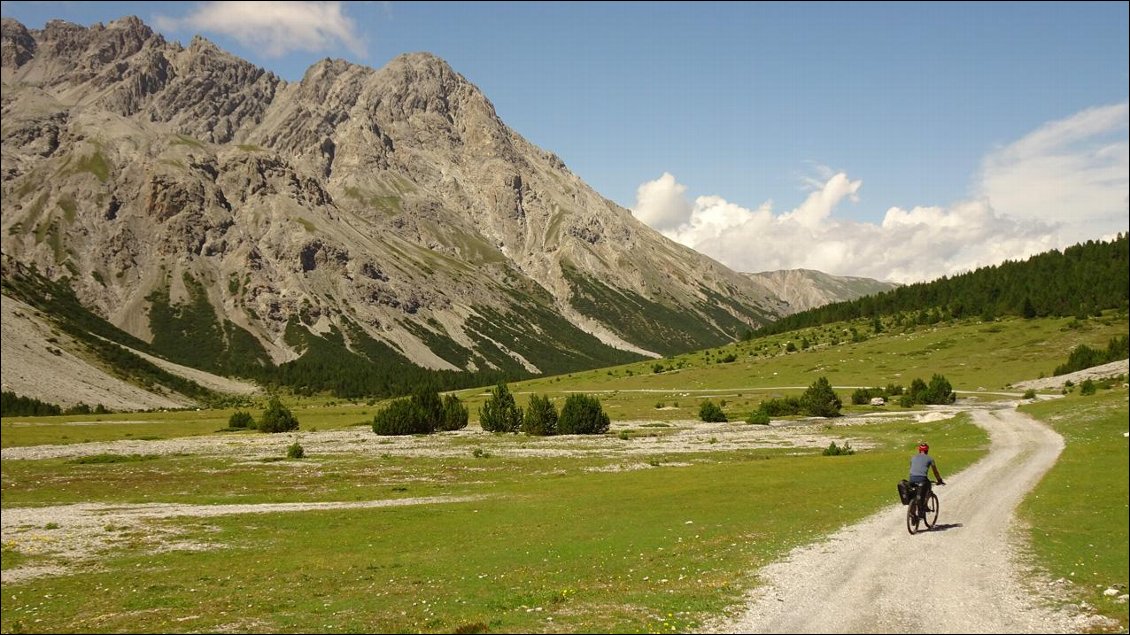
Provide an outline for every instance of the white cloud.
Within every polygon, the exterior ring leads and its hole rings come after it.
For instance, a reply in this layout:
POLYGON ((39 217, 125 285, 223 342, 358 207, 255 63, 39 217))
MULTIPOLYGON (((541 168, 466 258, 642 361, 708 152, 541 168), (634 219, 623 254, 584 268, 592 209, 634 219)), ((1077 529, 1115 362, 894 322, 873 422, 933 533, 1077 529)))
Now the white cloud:
POLYGON ((989 198, 1000 213, 1019 219, 1032 219, 1061 224, 1065 235, 1070 235, 1076 241, 1094 237, 1096 231, 1111 233, 1126 229, 1130 188, 1130 145, 1127 134, 1130 129, 1130 105, 1122 103, 1085 110, 1065 119, 1048 123, 1017 141, 990 154, 982 163, 978 186, 980 195, 989 198))
POLYGON ((849 181, 846 175, 842 173, 831 175, 828 181, 807 197, 803 204, 795 210, 782 216, 782 221, 794 221, 806 227, 816 228, 829 217, 834 207, 847 196, 854 201, 858 200, 856 193, 862 185, 862 181, 849 181))
POLYGON ((800 268, 907 283, 930 280, 1033 255, 1092 239, 1111 239, 1119 232, 1127 232, 1128 170, 1127 117, 1129 107, 1125 104, 1088 110, 1061 121, 1053 122, 988 156, 983 162, 977 197, 945 207, 889 208, 880 224, 837 219, 833 213, 843 200, 858 201, 863 182, 850 180, 845 173, 828 173, 800 206, 778 214, 768 202, 752 211, 716 196, 699 196, 692 203, 685 198, 686 187, 669 174, 639 187, 635 215, 671 239, 699 251, 739 271, 752 272, 800 268))
POLYGON ((366 46, 358 34, 355 22, 342 14, 342 2, 237 2, 217 1, 201 3, 195 12, 183 18, 157 16, 156 23, 160 29, 177 30, 188 28, 227 35, 239 41, 242 45, 256 49, 271 57, 280 57, 294 51, 322 52, 343 46, 360 57, 366 57, 366 46))
MULTIPOLYGON (((845 199, 853 200, 863 184, 842 173, 834 174, 798 208, 776 215, 768 203, 752 211, 716 196, 702 196, 682 204, 691 210, 680 225, 661 230, 664 235, 714 258, 736 270, 751 272, 799 268, 814 269, 838 275, 852 275, 907 283, 934 279, 1013 259, 1019 259, 1054 248, 1054 230, 1048 225, 1026 221, 1022 223, 995 213, 986 200, 971 201, 948 208, 890 208, 880 225, 838 220, 832 214, 838 204, 845 199)), ((676 194, 681 197, 686 188, 665 174, 663 178, 645 185, 662 184, 666 205, 672 208, 680 206, 669 198, 676 194)), ((639 191, 653 194, 659 185, 639 191)))
POLYGON ((684 196, 686 187, 676 182, 673 175, 665 173, 657 179, 641 184, 637 190, 637 205, 632 211, 637 218, 654 229, 663 230, 675 228, 689 220, 691 213, 691 206, 684 196))

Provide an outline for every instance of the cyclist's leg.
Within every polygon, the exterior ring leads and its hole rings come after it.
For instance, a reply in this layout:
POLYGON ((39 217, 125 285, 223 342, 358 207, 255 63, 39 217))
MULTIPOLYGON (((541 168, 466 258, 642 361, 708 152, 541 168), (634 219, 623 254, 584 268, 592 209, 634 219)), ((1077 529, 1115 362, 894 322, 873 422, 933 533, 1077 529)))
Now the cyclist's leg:
POLYGON ((930 481, 927 481, 919 483, 919 512, 922 518, 926 518, 927 504, 931 492, 932 490, 930 481))

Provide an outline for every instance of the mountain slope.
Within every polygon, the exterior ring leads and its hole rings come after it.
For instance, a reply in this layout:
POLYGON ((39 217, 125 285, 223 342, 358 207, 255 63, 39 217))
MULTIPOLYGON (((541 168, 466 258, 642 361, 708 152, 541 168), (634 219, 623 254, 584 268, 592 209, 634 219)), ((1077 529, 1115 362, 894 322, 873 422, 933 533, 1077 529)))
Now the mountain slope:
POLYGON ((66 275, 83 303, 172 359, 219 372, 247 373, 300 359, 317 337, 373 361, 461 371, 558 372, 721 343, 777 317, 762 290, 720 264, 667 240, 588 187, 553 155, 535 147, 503 124, 481 92, 441 60, 428 54, 401 55, 379 70, 327 59, 310 68, 301 82, 287 83, 196 38, 186 47, 167 42, 134 17, 88 28, 57 21, 36 32, 8 19, 3 22, 3 252, 56 280, 66 275), (239 340, 240 361, 229 352, 239 340))
POLYGON ((743 274, 761 285, 771 294, 781 299, 785 303, 780 311, 782 315, 789 315, 837 302, 853 300, 864 296, 876 294, 896 288, 898 284, 866 278, 845 276, 836 276, 818 271, 805 269, 788 270, 743 274))
POLYGON ((394 393, 427 376, 449 385, 482 382, 491 377, 564 372, 723 344, 782 315, 782 304, 768 288, 658 234, 588 187, 554 155, 534 146, 501 122, 486 96, 442 60, 427 53, 402 54, 378 70, 328 58, 311 67, 300 82, 288 83, 196 37, 186 46, 166 40, 135 17, 88 28, 56 20, 35 31, 7 18, 2 23, 2 245, 5 258, 72 288, 80 303, 171 361, 222 374, 347 395, 394 393))

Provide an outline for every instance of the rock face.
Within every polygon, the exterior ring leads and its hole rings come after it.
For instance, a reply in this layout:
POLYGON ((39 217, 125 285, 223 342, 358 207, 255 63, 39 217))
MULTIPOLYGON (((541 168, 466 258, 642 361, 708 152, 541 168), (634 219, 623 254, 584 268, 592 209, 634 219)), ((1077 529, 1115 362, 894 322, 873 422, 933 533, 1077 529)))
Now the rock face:
POLYGON ((779 315, 790 315, 836 302, 853 300, 860 297, 881 293, 898 287, 897 283, 883 282, 868 278, 844 276, 836 276, 813 270, 797 269, 789 270, 744 274, 750 279, 764 288, 766 293, 776 296, 782 301, 778 308, 779 315))
POLYGON ((187 47, 166 41, 135 17, 87 28, 55 20, 38 32, 6 18, 2 26, 2 241, 4 257, 56 280, 66 278, 83 305, 175 361, 191 362, 201 349, 220 351, 195 361, 216 371, 236 343, 262 367, 298 359, 320 338, 379 363, 394 358, 427 368, 461 371, 559 372, 720 344, 778 316, 778 300, 752 280, 664 238, 588 187, 556 155, 535 147, 502 123, 485 95, 440 59, 427 53, 403 54, 378 70, 328 58, 311 67, 300 82, 288 83, 195 37, 187 47))

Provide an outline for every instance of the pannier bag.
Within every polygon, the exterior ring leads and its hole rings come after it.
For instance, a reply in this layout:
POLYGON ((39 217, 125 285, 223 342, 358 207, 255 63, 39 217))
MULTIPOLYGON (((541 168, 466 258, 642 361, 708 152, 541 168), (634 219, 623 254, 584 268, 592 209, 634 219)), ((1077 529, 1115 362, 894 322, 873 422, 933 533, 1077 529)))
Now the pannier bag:
POLYGON ((899 482, 897 487, 900 500, 903 505, 908 505, 910 502, 914 494, 914 489, 908 480, 904 479, 899 482))

